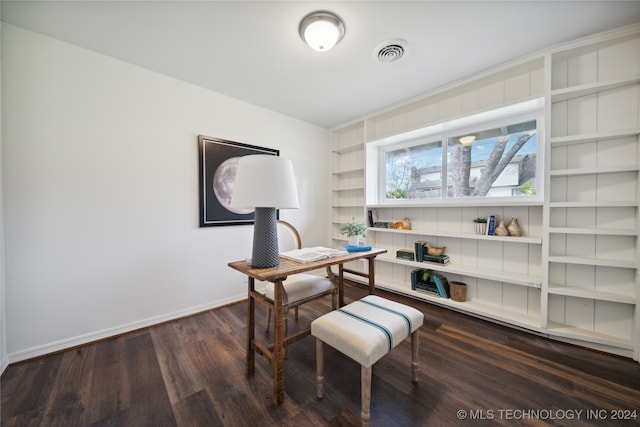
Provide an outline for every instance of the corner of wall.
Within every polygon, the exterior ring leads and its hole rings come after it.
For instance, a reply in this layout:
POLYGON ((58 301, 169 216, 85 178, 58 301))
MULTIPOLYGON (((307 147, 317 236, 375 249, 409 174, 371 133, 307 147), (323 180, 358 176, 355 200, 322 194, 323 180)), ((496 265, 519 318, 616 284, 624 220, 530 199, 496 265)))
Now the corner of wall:
MULTIPOLYGON (((2 190, 3 185, 2 174, 2 102, 1 83, 0 86, 0 376, 8 365, 8 359, 6 341, 6 313, 4 261, 4 241, 3 202, 2 204, 4 192, 2 190)), ((2 54, 2 24, 0 21, 0 82, 2 81, 1 76, 2 54)), ((1 4, 0 6, 0 18, 1 16, 1 4)))

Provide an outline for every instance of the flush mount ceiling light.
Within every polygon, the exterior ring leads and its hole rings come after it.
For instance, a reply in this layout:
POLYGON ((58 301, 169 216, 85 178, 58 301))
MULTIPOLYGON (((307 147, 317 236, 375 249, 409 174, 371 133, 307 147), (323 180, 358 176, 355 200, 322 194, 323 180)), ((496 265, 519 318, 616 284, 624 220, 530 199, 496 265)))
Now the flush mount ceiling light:
POLYGON ((322 52, 329 50, 342 39, 345 33, 345 26, 341 18, 329 11, 315 11, 305 16, 299 24, 299 33, 302 40, 310 46, 314 50, 322 52))

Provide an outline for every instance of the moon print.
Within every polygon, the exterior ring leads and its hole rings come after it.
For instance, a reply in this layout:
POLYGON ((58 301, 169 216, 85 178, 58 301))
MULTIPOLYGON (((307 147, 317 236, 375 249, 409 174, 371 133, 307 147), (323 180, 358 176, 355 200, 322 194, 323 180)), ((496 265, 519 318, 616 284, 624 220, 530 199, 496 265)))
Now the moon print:
POLYGON ((237 214, 247 214, 253 212, 253 209, 241 208, 234 208, 230 206, 239 158, 237 157, 233 157, 224 161, 215 171, 213 179, 213 188, 215 196, 221 205, 226 209, 237 214))

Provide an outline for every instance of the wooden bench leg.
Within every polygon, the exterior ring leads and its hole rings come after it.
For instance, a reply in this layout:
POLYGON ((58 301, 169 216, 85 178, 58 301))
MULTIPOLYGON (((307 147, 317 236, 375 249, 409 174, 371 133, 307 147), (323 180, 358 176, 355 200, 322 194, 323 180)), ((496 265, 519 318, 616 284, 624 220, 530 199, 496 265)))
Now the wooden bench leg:
POLYGON ((370 415, 371 387, 372 370, 372 366, 366 367, 363 365, 361 365, 361 404, 362 406, 361 415, 362 427, 369 427, 370 415))
POLYGON ((323 398, 324 384, 324 372, 323 349, 323 343, 320 339, 316 339, 316 359, 317 375, 316 379, 317 383, 317 398, 323 398))
POLYGON ((412 379, 414 383, 418 382, 418 369, 419 371, 418 360, 419 340, 418 329, 411 334, 412 356, 412 379))

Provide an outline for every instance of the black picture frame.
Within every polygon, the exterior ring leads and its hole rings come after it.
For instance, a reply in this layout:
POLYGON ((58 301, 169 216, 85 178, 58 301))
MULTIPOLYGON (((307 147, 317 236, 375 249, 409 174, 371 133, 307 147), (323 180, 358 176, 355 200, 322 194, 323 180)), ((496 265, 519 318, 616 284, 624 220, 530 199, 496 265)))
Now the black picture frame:
POLYGON ((223 226, 253 224, 255 219, 254 210, 233 209, 229 205, 232 193, 236 167, 238 158, 242 156, 258 154, 279 156, 279 150, 256 146, 233 141, 199 135, 198 139, 199 157, 199 189, 200 227, 223 226))

